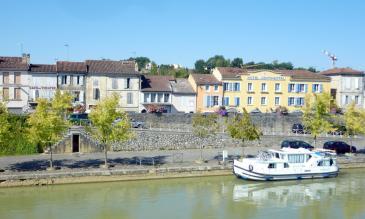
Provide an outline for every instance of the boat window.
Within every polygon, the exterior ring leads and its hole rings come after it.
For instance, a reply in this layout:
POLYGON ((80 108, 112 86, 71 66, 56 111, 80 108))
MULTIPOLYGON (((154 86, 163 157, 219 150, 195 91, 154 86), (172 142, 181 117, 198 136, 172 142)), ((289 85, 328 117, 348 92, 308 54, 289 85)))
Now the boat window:
POLYGON ((289 156, 288 154, 288 159, 289 163, 304 163, 305 157, 305 155, 303 154, 290 154, 289 156))
POLYGON ((308 155, 306 161, 307 161, 313 156, 310 155, 308 155))
POLYGON ((318 164, 318 166, 323 166, 323 161, 319 161, 318 164))
POLYGON ((284 163, 284 168, 289 168, 289 164, 288 163, 284 163))
POLYGON ((275 157, 279 159, 280 159, 279 154, 280 153, 275 153, 275 157))
POLYGON ((270 168, 276 168, 276 164, 275 163, 270 163, 268 166, 268 168, 272 169, 270 168))

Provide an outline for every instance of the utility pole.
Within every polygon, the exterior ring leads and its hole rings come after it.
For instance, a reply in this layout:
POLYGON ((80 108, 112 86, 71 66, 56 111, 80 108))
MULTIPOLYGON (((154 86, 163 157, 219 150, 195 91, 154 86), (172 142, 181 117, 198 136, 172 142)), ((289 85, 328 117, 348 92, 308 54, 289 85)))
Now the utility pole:
POLYGON ((67 57, 67 61, 69 61, 69 45, 70 44, 66 43, 64 45, 66 48, 67 57))

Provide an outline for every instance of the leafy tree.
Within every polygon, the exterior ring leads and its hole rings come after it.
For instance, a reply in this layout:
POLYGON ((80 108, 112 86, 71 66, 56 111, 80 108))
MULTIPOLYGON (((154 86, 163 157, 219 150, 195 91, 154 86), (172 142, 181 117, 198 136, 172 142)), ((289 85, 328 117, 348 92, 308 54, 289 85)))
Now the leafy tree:
POLYGON ((345 125, 346 129, 346 135, 350 136, 351 142, 351 146, 352 144, 352 139, 354 135, 363 134, 365 134, 365 110, 357 107, 356 106, 355 102, 353 102, 349 105, 348 105, 344 114, 345 125))
POLYGON ((196 61, 195 64, 195 71, 198 73, 207 73, 207 66, 206 62, 202 59, 200 59, 196 61))
POLYGON ((9 118, 9 114, 6 106, 5 103, 1 102, 0 103, 0 145, 2 149, 1 151, 4 151, 6 146, 7 145, 5 145, 11 133, 10 130, 11 126, 8 120, 9 118))
POLYGON ((139 72, 140 71, 145 68, 147 64, 151 62, 149 58, 147 57, 132 57, 130 58, 129 59, 129 60, 133 60, 137 63, 138 67, 139 72))
POLYGON ((72 95, 68 92, 61 93, 61 91, 57 89, 55 93, 55 95, 51 103, 52 108, 56 114, 60 116, 62 118, 66 119, 68 113, 70 108, 72 107, 72 95))
MULTIPOLYGON (((242 116, 238 115, 236 115, 233 119, 228 125, 227 129, 230 134, 232 138, 240 140, 242 143, 243 149, 245 145, 244 146, 245 141, 250 141, 259 140, 261 135, 262 135, 261 131, 256 127, 252 121, 250 116, 246 109, 243 109, 243 113, 242 116)), ((243 151, 243 156, 244 154, 244 149, 243 151)))
POLYGON ((132 138, 133 134, 131 130, 130 121, 126 112, 116 110, 118 109, 119 96, 114 92, 113 95, 102 100, 91 112, 89 116, 92 124, 92 128, 90 130, 92 135, 103 145, 104 149, 105 158, 104 167, 106 168, 108 167, 107 156, 107 152, 111 144, 128 140, 132 138))
POLYGON ((220 55, 215 55, 215 56, 208 59, 206 63, 208 68, 208 69, 212 69, 216 67, 229 67, 230 65, 230 61, 229 59, 225 59, 224 56, 220 55))
POLYGON ((235 58, 234 58, 231 63, 231 67, 238 67, 238 68, 242 67, 243 63, 243 62, 242 58, 237 58, 239 57, 235 58))
POLYGON ((158 75, 159 73, 157 64, 154 62, 152 62, 152 64, 150 72, 151 75, 158 75))
POLYGON ((333 130, 333 126, 331 121, 330 108, 331 99, 330 94, 324 93, 322 94, 308 95, 305 100, 305 104, 304 111, 302 118, 304 125, 311 133, 314 139, 314 147, 316 147, 316 141, 318 136, 323 133, 327 133, 333 130))
MULTIPOLYGON (((214 113, 205 115, 206 114, 202 114, 198 113, 193 115, 192 121, 193 131, 194 135, 200 138, 207 138, 211 136, 215 136, 218 131, 219 127, 218 121, 217 123, 218 115, 214 113)), ((201 144, 200 151, 201 149, 200 157, 200 161, 204 160, 203 159, 203 146, 205 146, 201 144)))
POLYGON ((67 120, 65 120, 58 112, 59 108, 53 108, 55 100, 51 103, 47 99, 39 98, 37 101, 38 104, 34 113, 32 113, 28 119, 29 129, 29 138, 36 144, 44 148, 48 147, 50 151, 50 169, 54 168, 53 167, 53 158, 52 145, 56 143, 57 141, 61 140, 64 134, 70 126, 67 120))

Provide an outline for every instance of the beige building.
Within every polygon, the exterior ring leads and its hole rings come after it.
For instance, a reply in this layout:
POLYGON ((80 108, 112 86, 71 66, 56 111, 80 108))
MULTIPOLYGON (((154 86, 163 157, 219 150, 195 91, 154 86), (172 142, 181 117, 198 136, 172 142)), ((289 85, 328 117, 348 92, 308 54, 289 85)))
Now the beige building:
POLYGON ((139 96, 141 75, 137 70, 137 64, 133 61, 120 61, 98 60, 86 60, 85 62, 88 69, 88 75, 86 85, 86 97, 87 109, 89 109, 96 105, 101 100, 108 96, 112 95, 112 93, 117 93, 120 97, 119 105, 122 110, 133 112, 139 112, 139 96))

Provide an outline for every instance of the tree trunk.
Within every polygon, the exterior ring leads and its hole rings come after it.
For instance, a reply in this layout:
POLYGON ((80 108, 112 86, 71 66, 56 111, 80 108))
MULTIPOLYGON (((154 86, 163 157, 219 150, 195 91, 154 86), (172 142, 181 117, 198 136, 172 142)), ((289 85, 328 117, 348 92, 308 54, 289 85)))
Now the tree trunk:
POLYGON ((106 169, 108 167, 107 154, 107 146, 108 145, 104 144, 104 154, 105 156, 104 165, 106 169))
POLYGON ((53 169, 53 155, 52 146, 49 142, 50 157, 50 169, 53 169))
POLYGON ((316 148, 316 144, 317 136, 315 134, 314 139, 314 148, 316 148))
POLYGON ((203 161, 203 144, 201 144, 200 147, 200 161, 203 161))
POLYGON ((245 156, 244 149, 245 145, 243 140, 242 143, 242 158, 246 157, 245 156))

